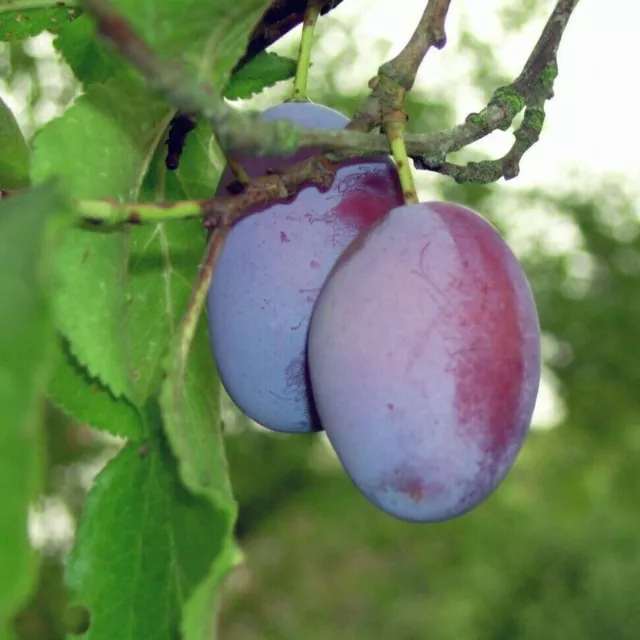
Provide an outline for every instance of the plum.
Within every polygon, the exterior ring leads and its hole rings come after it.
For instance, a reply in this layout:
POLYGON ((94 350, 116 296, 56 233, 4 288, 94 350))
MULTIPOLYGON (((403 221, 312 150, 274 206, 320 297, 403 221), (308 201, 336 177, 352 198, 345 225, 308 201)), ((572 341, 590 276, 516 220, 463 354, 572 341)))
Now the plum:
MULTIPOLYGON (((293 198, 262 209, 256 208, 232 228, 215 268, 208 296, 208 316, 213 352, 223 385, 236 404, 253 420, 273 430, 287 432, 306 432, 320 429, 309 392, 306 358, 306 341, 313 304, 326 277, 345 247, 361 231, 403 202, 395 166, 388 156, 376 156, 341 162, 331 189, 322 192, 314 186, 305 187, 293 198)), ((319 104, 290 102, 271 107, 262 114, 265 119, 285 119, 305 128, 343 129, 349 120, 338 112, 319 104)), ((273 169, 277 170, 314 154, 313 150, 305 149, 287 157, 236 158, 251 177, 258 177, 273 169)), ((233 180, 231 173, 225 170, 217 191, 222 195, 233 180)))
POLYGON ((494 227, 470 209, 453 203, 428 202, 398 207, 351 242, 332 270, 317 300, 309 332, 308 359, 312 389, 318 414, 330 441, 350 478, 373 504, 402 520, 436 523, 463 514, 488 497, 502 481, 513 464, 528 431, 538 390, 541 365, 539 320, 532 292, 519 262, 494 227))

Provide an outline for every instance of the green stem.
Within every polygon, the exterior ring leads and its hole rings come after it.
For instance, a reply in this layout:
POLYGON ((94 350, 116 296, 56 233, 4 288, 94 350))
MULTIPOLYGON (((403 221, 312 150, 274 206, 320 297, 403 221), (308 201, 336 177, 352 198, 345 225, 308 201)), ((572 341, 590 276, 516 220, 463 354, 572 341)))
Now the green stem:
POLYGON ((215 265, 224 245, 229 229, 224 226, 215 230, 210 237, 205 258, 197 279, 188 308, 189 312, 183 320, 179 352, 181 361, 186 362, 197 324, 197 320, 204 305, 210 286, 215 265))
POLYGON ((321 9, 322 2, 319 0, 309 0, 303 23, 296 72, 293 85, 292 101, 307 101, 307 87, 312 45, 315 28, 321 9))
POLYGON ((203 215, 203 203, 197 200, 166 203, 155 202, 151 203, 120 203, 113 201, 87 201, 83 200, 76 203, 76 209, 79 217, 85 221, 110 225, 117 225, 127 223, 137 224, 144 223, 155 223, 182 219, 199 217, 203 215))
POLYGON ((397 112, 393 115, 398 115, 399 119, 390 120, 385 123, 385 127, 387 134, 393 157, 396 163, 404 199, 406 204, 415 204, 419 202, 411 169, 411 162, 407 153, 404 137, 406 118, 405 113, 397 112))
MULTIPOLYGON (((172 354, 169 366, 175 380, 184 380, 189 355, 200 316, 205 303, 211 282, 215 265, 220 254, 229 231, 228 227, 221 227, 214 230, 208 242, 207 249, 189 300, 186 311, 181 323, 176 351, 172 354)), ((174 401, 177 405, 180 401, 179 396, 174 396, 174 401)), ((174 389, 178 392, 180 388, 178 384, 174 389)))
POLYGON ((236 180, 241 184, 246 186, 251 183, 251 179, 243 167, 240 163, 229 156, 227 156, 227 165, 236 180))

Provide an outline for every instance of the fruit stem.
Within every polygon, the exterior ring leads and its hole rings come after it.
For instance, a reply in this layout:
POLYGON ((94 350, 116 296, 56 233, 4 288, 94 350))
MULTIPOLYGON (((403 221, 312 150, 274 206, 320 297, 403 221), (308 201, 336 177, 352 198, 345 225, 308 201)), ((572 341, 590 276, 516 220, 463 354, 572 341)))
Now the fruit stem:
POLYGON ((134 224, 155 223, 192 218, 201 217, 205 211, 203 202, 196 200, 179 201, 168 203, 159 202, 143 203, 120 203, 112 200, 94 201, 81 200, 76 202, 76 212, 81 221, 95 225, 104 225, 108 226, 124 224, 134 224))
POLYGON ((251 183, 251 179, 244 169, 241 164, 229 156, 226 157, 227 165, 237 182, 245 186, 249 185, 251 183))
POLYGON ((405 204, 415 204, 419 202, 411 169, 411 163, 407 153, 404 137, 404 133, 407 119, 406 113, 398 110, 388 114, 384 126, 386 133, 397 168, 404 198, 405 204))
POLYGON ((173 374, 173 380, 184 380, 187 362, 200 316, 205 303, 211 282, 215 266, 229 232, 229 227, 219 227, 214 230, 209 239, 206 252, 193 288, 186 312, 182 318, 177 345, 177 349, 172 355, 169 367, 173 374))
POLYGON ((305 13, 302 29, 296 72, 293 85, 291 101, 308 101, 307 92, 307 85, 313 39, 315 28, 321 10, 322 0, 309 0, 305 13))

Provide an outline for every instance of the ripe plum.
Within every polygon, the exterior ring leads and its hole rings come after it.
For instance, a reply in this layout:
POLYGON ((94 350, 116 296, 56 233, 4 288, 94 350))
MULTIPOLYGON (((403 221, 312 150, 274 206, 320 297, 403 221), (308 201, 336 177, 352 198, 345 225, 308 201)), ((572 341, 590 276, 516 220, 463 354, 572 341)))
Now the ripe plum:
MULTIPOLYGON (((210 334, 215 358, 222 382, 230 396, 245 413, 257 422, 276 431, 303 432, 320 428, 309 393, 306 357, 306 343, 313 304, 327 275, 342 251, 359 232, 403 202, 395 165, 386 155, 346 161, 340 165, 332 187, 324 193, 314 186, 304 187, 294 198, 271 205, 266 209, 257 208, 232 228, 215 268, 208 298, 210 334)), ((262 115, 269 120, 284 119, 306 128, 342 129, 349 120, 338 112, 319 104, 290 102, 267 109, 262 115)), ((273 169, 278 170, 312 155, 314 150, 305 149, 287 157, 267 157, 235 158, 250 176, 256 178, 273 169)), ((221 179, 217 194, 223 194, 234 179, 228 168, 221 179)))
POLYGON ((320 420, 347 473, 369 500, 392 515, 410 521, 435 522, 461 515, 488 497, 502 481, 513 464, 528 431, 539 386, 540 368, 540 327, 531 289, 518 260, 494 228, 471 209, 452 203, 430 202, 398 207, 351 242, 331 272, 319 296, 311 320, 308 351, 311 386, 320 420))

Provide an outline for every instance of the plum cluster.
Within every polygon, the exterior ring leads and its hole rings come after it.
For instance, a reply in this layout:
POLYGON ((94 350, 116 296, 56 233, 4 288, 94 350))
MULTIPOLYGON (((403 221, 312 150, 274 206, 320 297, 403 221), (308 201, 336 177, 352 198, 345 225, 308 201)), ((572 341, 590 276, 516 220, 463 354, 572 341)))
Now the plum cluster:
MULTIPOLYGON (((370 157, 342 163, 329 191, 307 186, 292 199, 252 212, 233 227, 217 264, 208 297, 209 326, 214 354, 222 382, 235 403, 255 421, 275 431, 306 432, 323 429, 352 481, 372 503, 400 519, 431 523, 462 515, 488 497, 508 473, 527 435, 538 390, 541 366, 539 321, 532 293, 520 263, 495 229, 478 214, 458 204, 437 202, 404 205, 395 166, 388 157, 370 157)), ((340 129, 348 123, 343 114, 313 103, 284 103, 264 112, 265 119, 286 119, 304 127, 340 129)), ((258 177, 315 153, 306 149, 290 157, 237 158, 251 177, 258 177)), ((223 193, 234 178, 228 170, 223 174, 218 191, 223 193)))

